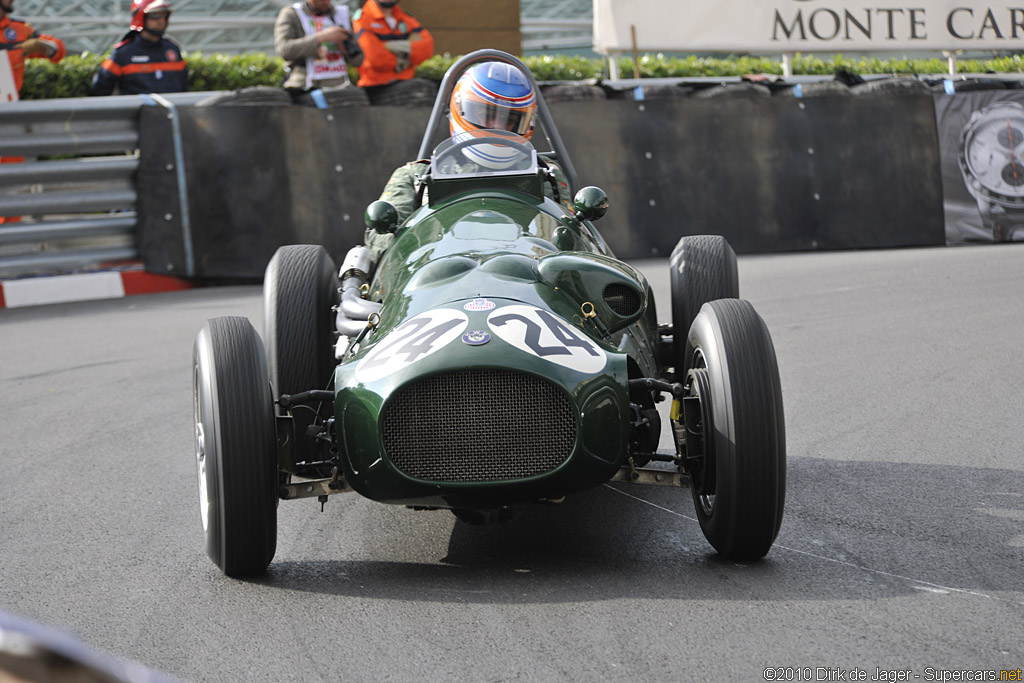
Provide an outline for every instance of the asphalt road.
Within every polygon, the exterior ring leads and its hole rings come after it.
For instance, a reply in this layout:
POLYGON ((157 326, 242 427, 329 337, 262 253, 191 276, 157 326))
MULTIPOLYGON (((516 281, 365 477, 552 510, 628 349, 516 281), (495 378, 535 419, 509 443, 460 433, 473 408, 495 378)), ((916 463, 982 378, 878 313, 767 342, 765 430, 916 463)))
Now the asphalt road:
MULTIPOLYGON (((1022 360, 1024 247, 1008 246, 740 257, 741 290, 768 322, 778 353, 785 400, 789 462, 786 514, 777 543, 764 561, 740 564, 718 560, 696 525, 690 492, 616 484, 599 488, 554 507, 534 507, 509 525, 472 528, 443 512, 413 512, 349 495, 332 497, 322 514, 314 499, 281 503, 278 553, 265 579, 228 580, 204 557, 193 452, 190 375, 192 339, 206 317, 242 313, 261 326, 261 294, 256 287, 219 288, 0 312, 0 609, 72 632, 91 645, 190 681, 764 681, 765 667, 794 667, 777 680, 821 680, 817 667, 838 667, 844 676, 910 669, 910 680, 941 680, 942 671, 1024 668, 1024 364, 1022 360)), ((669 311, 666 261, 637 263, 652 281, 665 321, 669 311)))

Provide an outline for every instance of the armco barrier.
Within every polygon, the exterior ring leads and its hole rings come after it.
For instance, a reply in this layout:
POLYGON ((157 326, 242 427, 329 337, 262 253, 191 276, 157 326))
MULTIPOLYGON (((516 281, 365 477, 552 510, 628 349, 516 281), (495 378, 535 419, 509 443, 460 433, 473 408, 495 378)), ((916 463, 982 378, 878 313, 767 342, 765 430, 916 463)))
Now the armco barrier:
MULTIPOLYGON (((306 242, 321 243, 337 256, 362 239, 364 207, 378 196, 391 171, 415 154, 429 110, 424 107, 353 107, 327 110, 296 106, 191 106, 201 94, 190 94, 187 102, 133 97, 24 102, 0 107, 0 153, 107 154, 0 166, 0 187, 40 183, 53 192, 0 196, 0 213, 70 214, 33 223, 0 225, 0 266, 30 273, 99 259, 139 257, 150 272, 186 277, 258 280, 277 245, 306 242), (46 248, 27 254, 11 250, 40 243, 46 248), (95 246, 115 241, 110 252, 95 246)), ((715 233, 725 235, 739 252, 933 245, 944 244, 941 179, 933 100, 927 93, 846 97, 776 97, 623 99, 549 103, 583 184, 601 185, 610 197, 610 211, 597 225, 618 257, 666 256, 682 234, 715 233)))
POLYGON ((137 259, 136 231, 138 190, 135 179, 140 160, 138 120, 140 108, 148 104, 164 110, 196 101, 198 94, 174 95, 162 105, 152 98, 135 96, 41 100, 0 104, 0 216, 25 218, 21 221, 0 224, 0 277, 55 272, 69 272, 103 263, 137 259), (24 157, 24 161, 11 163, 15 157, 24 157))
POLYGON ((27 101, 0 107, 0 157, 27 157, 23 163, 0 163, 0 216, 40 216, 39 222, 29 220, 0 225, 0 273, 37 272, 75 267, 98 260, 135 258, 134 237, 136 194, 133 179, 139 160, 136 155, 138 98, 116 98, 108 100, 78 100, 71 102, 56 100, 27 101), (37 160, 41 156, 57 156, 57 160, 37 160))

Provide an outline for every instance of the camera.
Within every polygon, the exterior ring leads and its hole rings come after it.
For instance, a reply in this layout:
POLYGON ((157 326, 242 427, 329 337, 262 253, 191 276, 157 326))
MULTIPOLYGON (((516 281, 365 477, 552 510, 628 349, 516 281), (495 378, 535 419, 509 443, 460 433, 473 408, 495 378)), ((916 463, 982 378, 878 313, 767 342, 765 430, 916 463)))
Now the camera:
POLYGON ((345 41, 345 49, 349 60, 358 58, 363 53, 354 35, 350 34, 345 41))

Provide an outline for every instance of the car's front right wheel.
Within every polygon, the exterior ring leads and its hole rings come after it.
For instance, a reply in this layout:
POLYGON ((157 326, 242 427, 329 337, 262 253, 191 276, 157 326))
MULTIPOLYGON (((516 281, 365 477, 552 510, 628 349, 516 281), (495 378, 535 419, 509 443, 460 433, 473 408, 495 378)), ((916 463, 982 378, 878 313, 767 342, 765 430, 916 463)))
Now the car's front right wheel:
MULTIPOLYGON (((275 397, 318 389, 326 389, 331 383, 336 365, 334 347, 335 314, 332 307, 339 302, 339 283, 335 264, 324 248, 318 245, 286 245, 278 249, 267 266, 264 281, 264 333, 270 377, 275 397)), ((292 412, 295 440, 293 447, 296 462, 320 460, 313 440, 306 435, 311 425, 325 420, 333 414, 333 405, 326 401, 315 410, 302 409, 292 412)), ((279 409, 278 414, 285 415, 288 411, 279 409)))
POLYGON ((276 551, 278 481, 275 422, 269 379, 262 343, 249 321, 240 317, 222 317, 208 320, 196 337, 193 352, 193 387, 196 461, 198 470, 200 511, 209 558, 228 576, 247 576, 261 574, 266 570, 276 551))

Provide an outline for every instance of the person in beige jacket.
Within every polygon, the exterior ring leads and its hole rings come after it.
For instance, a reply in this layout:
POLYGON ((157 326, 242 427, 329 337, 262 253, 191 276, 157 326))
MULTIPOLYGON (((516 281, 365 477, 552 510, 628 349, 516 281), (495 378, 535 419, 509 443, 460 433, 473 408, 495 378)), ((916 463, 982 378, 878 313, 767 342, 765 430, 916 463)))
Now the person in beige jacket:
POLYGON ((352 35, 349 11, 345 5, 336 6, 329 0, 302 0, 281 9, 276 20, 274 31, 276 52, 285 61, 287 74, 284 87, 294 93, 320 88, 345 85, 349 83, 347 68, 349 64, 356 66, 362 63, 363 55, 352 35))

